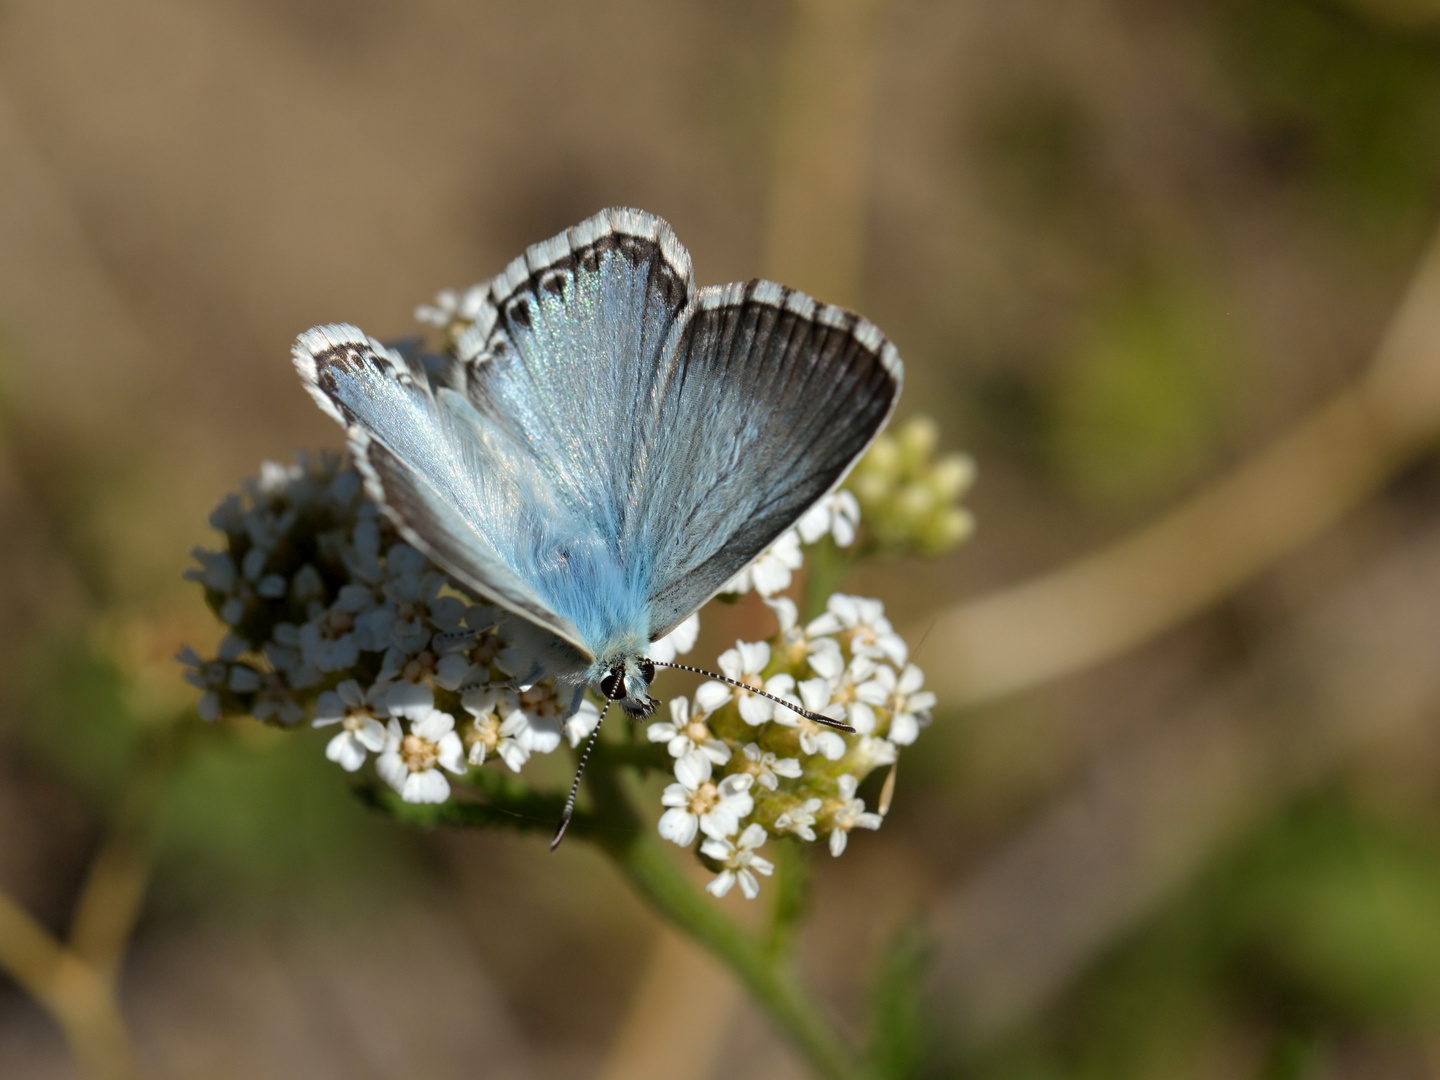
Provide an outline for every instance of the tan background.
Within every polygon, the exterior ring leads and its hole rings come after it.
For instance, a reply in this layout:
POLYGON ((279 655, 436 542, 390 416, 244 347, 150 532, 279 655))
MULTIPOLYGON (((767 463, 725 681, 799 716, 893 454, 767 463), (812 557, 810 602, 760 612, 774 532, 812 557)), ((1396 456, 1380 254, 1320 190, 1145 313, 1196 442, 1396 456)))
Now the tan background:
MULTIPOLYGON (((896 341, 908 366, 901 416, 925 412, 980 463, 977 539, 953 557, 867 569, 854 586, 888 602, 942 694, 937 723, 906 763, 887 828, 820 866, 804 952, 809 981, 856 1032, 879 948, 912 921, 936 944, 927 984, 940 1076, 1429 1076, 1440 1070, 1439 834, 1440 556, 1436 533, 1434 289, 1422 275, 1440 173, 1440 21, 1418 4, 1097 0, 506 3, 3 0, 0 32, 0 886, 51 931, 62 934, 112 811, 122 722, 141 725, 186 693, 167 658, 183 639, 211 645, 215 630, 179 573, 213 503, 265 458, 339 443, 285 361, 297 331, 338 318, 393 336, 437 289, 481 280, 532 243, 608 204, 636 204, 670 219, 707 284, 764 274, 862 309, 896 341), (1221 873, 1244 850, 1323 909, 1279 825, 1321 801, 1360 839, 1335 874, 1354 887, 1337 931, 1356 958, 1293 963, 1282 942, 1220 976, 1182 957, 1135 975, 1151 935, 1206 903, 1239 925, 1256 890, 1221 873), (1376 820, 1405 838, 1396 878, 1363 875, 1376 820), (1194 512, 1137 549, 1122 543, 1177 506, 1194 512), (1338 1003, 1328 987, 1372 979, 1397 991, 1338 1003), (1110 577, 1065 577, 1092 551, 1111 551, 1110 577), (1217 485, 1259 460, 1250 489, 1205 503, 1217 485), (1363 381, 1388 331, 1391 363, 1363 381), (1283 1072, 1295 1039, 1311 1072, 1283 1072), (1054 569, 1051 592, 1014 589, 1054 569), (1374 977, 1377 948, 1398 958, 1374 977)), ((352 804, 314 739, 255 733, 253 744, 204 754, 166 804, 156 865, 119 987, 144 1074, 157 1077, 786 1077, 805 1073, 721 974, 658 929, 594 853, 505 836, 416 835, 389 828, 352 804)), ((0 979, 0 1077, 76 1076, 58 1028, 15 984, 0 979)), ((700 658, 765 625, 744 606, 708 620, 700 658)))

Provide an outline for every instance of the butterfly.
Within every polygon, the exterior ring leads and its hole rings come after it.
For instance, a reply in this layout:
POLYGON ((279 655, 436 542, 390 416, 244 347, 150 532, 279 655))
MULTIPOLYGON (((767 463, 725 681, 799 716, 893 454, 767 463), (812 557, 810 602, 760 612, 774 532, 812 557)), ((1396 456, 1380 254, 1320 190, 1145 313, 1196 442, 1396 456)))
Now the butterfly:
MULTIPOLYGON (((490 282, 480 309, 449 355, 429 365, 388 348, 349 324, 324 325, 300 334, 292 353, 296 368, 319 407, 341 424, 368 492, 406 539, 463 584, 512 613, 506 634, 536 665, 524 683, 548 676, 576 685, 574 709, 588 685, 638 719, 655 710, 648 690, 656 669, 646 650, 698 609, 817 502, 834 490, 893 413, 904 374, 898 352, 871 322, 765 279, 697 289, 688 253, 665 220, 640 210, 607 209, 527 251, 490 282)), ((851 731, 844 724, 785 703, 813 720, 851 731)))

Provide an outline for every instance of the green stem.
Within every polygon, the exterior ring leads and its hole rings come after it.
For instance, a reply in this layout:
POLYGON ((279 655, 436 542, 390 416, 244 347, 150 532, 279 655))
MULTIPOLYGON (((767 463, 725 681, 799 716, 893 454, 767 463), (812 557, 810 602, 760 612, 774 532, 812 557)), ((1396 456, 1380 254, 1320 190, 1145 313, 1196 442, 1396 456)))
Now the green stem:
POLYGON ((713 899, 695 889, 654 834, 637 816, 623 789, 608 747, 598 746, 587 771, 587 784, 595 804, 597 817, 606 823, 607 829, 590 831, 589 837, 611 857, 635 889, 663 916, 716 956, 742 981, 753 997, 821 1076, 834 1080, 867 1080, 869 1074, 795 978, 786 953, 776 954, 722 914, 713 899))
POLYGON ((827 536, 809 548, 807 555, 807 572, 801 616, 803 621, 809 621, 824 612, 828 599, 839 587, 856 561, 855 553, 840 548, 827 536))
POLYGON ((797 841, 787 837, 778 837, 774 850, 775 873, 772 879, 773 899, 765 947, 771 957, 779 958, 790 954, 799 923, 808 903, 808 888, 810 872, 808 853, 797 841))

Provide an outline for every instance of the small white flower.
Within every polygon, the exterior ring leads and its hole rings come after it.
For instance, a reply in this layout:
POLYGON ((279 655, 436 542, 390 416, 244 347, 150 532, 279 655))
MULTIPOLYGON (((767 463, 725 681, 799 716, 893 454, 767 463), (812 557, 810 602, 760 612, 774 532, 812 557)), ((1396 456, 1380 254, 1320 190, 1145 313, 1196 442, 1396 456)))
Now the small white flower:
POLYGON ((854 542, 860 517, 860 507, 854 495, 847 490, 841 489, 824 498, 803 515, 795 526, 804 544, 813 544, 829 533, 840 547, 846 547, 854 542))
POLYGON ((227 552, 205 550, 198 547, 192 550, 192 557, 201 564, 199 568, 187 568, 182 575, 185 579, 202 584, 205 588, 227 594, 236 584, 238 572, 233 560, 227 552))
MULTIPOLYGON (((776 696, 783 696, 790 693, 794 686, 793 676, 783 673, 773 676, 767 681, 762 674, 771 657, 770 645, 766 642, 750 643, 737 641, 735 648, 727 650, 720 655, 718 662, 722 674, 731 679, 776 696)), ((774 718, 777 707, 776 703, 747 689, 732 686, 726 693, 734 695, 740 715, 749 725, 758 726, 774 718)))
POLYGON ((386 742, 386 727, 380 722, 390 714, 383 704, 390 687, 378 684, 366 693, 355 680, 344 680, 334 690, 321 693, 312 725, 317 728, 341 723, 343 729, 327 743, 326 757, 352 773, 363 765, 368 752, 378 753, 384 749, 386 742))
POLYGON ((829 837, 829 845, 832 856, 839 857, 846 848, 849 831, 858 827, 872 830, 879 829, 883 820, 878 813, 866 812, 864 801, 854 796, 859 782, 853 775, 844 774, 838 778, 839 793, 837 802, 832 806, 831 813, 832 828, 829 837))
MULTIPOLYGON (((847 743, 839 732, 784 708, 778 708, 775 717, 776 723, 799 729, 801 750, 807 755, 820 754, 829 760, 839 760, 846 753, 847 743)), ((809 711, 829 716, 844 712, 841 708, 832 704, 830 685, 823 677, 799 682, 800 703, 809 711)))
POLYGON ((359 659, 360 643, 353 631, 355 623, 353 614, 337 605, 317 619, 303 624, 299 629, 300 652, 304 663, 326 673, 343 671, 353 667, 359 659))
POLYGON ((763 597, 770 597, 790 586, 793 572, 801 567, 803 560, 799 535, 791 528, 781 534, 771 546, 761 553, 722 588, 721 592, 741 594, 754 590, 763 597))
POLYGON ((571 748, 576 748, 592 734, 600 719, 599 709, 587 698, 582 698, 577 710, 563 722, 563 730, 571 748))
POLYGON ((779 758, 773 752, 765 751, 757 744, 752 742, 744 746, 742 752, 745 759, 741 767, 755 778, 755 783, 766 790, 773 791, 778 788, 778 779, 781 777, 793 779, 802 776, 802 767, 800 761, 794 758, 779 758))
POLYGON ((777 833, 789 832, 808 842, 814 842, 817 838, 813 827, 822 805, 822 799, 812 797, 801 804, 779 815, 774 822, 774 827, 777 833))
POLYGON ((520 697, 511 689, 502 686, 471 689, 462 696, 462 705, 473 717, 473 734, 468 759, 471 765, 482 765, 488 754, 497 754, 513 772, 519 772, 532 753, 550 753, 559 745, 561 734, 559 720, 553 716, 535 716, 522 710, 520 697))
POLYGON ((897 746, 887 739, 870 736, 861 736, 851 749, 851 766, 863 774, 876 768, 894 764, 898 756, 897 746))
POLYGON ((842 634, 848 636, 851 655, 888 660, 898 666, 905 664, 909 648, 885 617, 883 604, 878 600, 836 593, 829 598, 826 611, 807 626, 807 633, 814 635, 842 634))
POLYGON ((839 647, 832 639, 820 639, 835 648, 817 648, 810 658, 810 667, 828 682, 830 690, 830 703, 840 707, 827 713, 845 721, 855 728, 858 734, 867 735, 874 732, 876 718, 872 707, 874 692, 863 692, 875 673, 877 665, 869 656, 857 655, 846 665, 839 647))
POLYGON ((726 777, 717 784, 712 781, 712 762, 704 753, 692 751, 675 762, 676 782, 669 785, 662 794, 662 804, 668 808, 659 821, 659 835, 683 847, 692 843, 698 830, 713 839, 722 839, 738 831, 740 820, 753 810, 753 797, 748 793, 754 778, 744 773, 726 777))
POLYGON ((442 289, 431 304, 417 307, 414 314, 418 322, 455 333, 460 329, 473 322, 488 294, 488 282, 481 285, 473 286, 462 294, 453 289, 442 289))
POLYGON ((724 766, 733 754, 727 745, 715 737, 706 724, 707 711, 698 705, 692 715, 689 699, 678 697, 670 700, 671 720, 651 723, 646 731, 650 742, 665 742, 671 757, 679 758, 692 751, 697 750, 707 755, 715 766, 724 766))
POLYGON ((463 743, 455 731, 453 717, 428 706, 418 704, 391 710, 409 721, 409 734, 404 733, 399 717, 392 716, 388 724, 384 748, 377 761, 377 773, 409 803, 440 803, 449 798, 450 786, 440 767, 458 775, 466 771, 463 743))
POLYGON ((488 667, 472 664, 467 656, 461 652, 451 652, 438 658, 435 664, 435 672, 434 676, 436 684, 447 690, 458 690, 463 686, 472 686, 488 682, 488 667))
POLYGON ((270 672, 264 678, 264 684, 257 696, 250 712, 255 719, 265 722, 272 720, 284 726, 292 726, 304 719, 306 710, 291 681, 280 672, 270 672))
POLYGON ((915 664, 908 664, 898 676, 889 666, 880 666, 874 672, 870 680, 856 688, 856 694, 861 700, 890 711, 891 715, 888 738, 898 745, 909 745, 914 742, 921 728, 930 722, 930 711, 938 700, 932 692, 922 690, 924 674, 915 664))
POLYGON ((743 895, 748 899, 753 899, 760 893, 756 873, 767 876, 773 874, 774 867, 772 863, 756 854, 755 850, 764 844, 768 838, 765 829, 757 823, 751 823, 740 835, 736 843, 726 839, 707 839, 701 846, 702 853, 717 861, 723 868, 720 874, 705 887, 716 898, 724 897, 738 881, 743 895))
POLYGON ((446 288, 437 293, 432 304, 418 306, 414 312, 415 320, 421 323, 443 329, 448 328, 457 315, 460 297, 455 290, 446 288))
POLYGON ((681 622, 666 636, 651 643, 648 654, 649 658, 659 663, 672 663, 678 655, 686 654, 692 649, 697 639, 700 625, 697 612, 681 622))
MULTIPOLYGON (((210 722, 219 721, 223 715, 219 691, 226 688, 230 680, 230 669, 223 659, 205 661, 194 649, 187 645, 177 654, 176 659, 187 668, 183 676, 187 682, 203 691, 197 706, 197 712, 201 719, 210 722)), ((226 635, 228 641, 234 635, 226 635)))

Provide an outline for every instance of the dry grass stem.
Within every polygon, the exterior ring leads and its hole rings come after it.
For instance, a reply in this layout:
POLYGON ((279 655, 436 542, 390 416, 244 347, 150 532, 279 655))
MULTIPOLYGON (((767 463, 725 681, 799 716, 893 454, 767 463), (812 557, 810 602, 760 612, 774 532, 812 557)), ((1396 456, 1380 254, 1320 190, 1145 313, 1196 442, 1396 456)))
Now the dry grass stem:
POLYGON ((1440 428, 1440 242, 1433 241, 1367 373, 1259 454, 1166 516, 1114 544, 1030 581, 956 606, 939 615, 928 648, 952 660, 931 675, 931 686, 946 703, 975 706, 1085 669, 1127 651, 1211 605, 1335 523, 1432 442, 1440 428))

